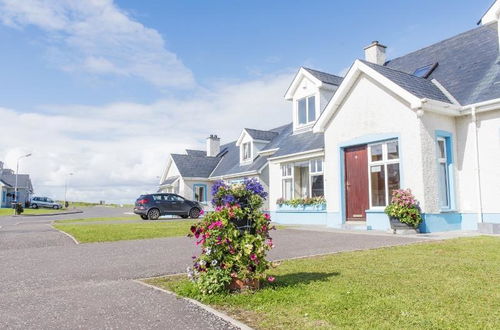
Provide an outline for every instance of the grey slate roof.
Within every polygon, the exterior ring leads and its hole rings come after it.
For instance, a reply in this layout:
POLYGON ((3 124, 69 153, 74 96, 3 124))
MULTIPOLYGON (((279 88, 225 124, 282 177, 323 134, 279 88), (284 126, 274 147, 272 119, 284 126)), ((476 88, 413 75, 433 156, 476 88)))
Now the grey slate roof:
POLYGON ((277 133, 279 132, 270 131, 260 130, 245 128, 245 129, 252 138, 258 140, 266 141, 270 141, 279 134, 277 133))
POLYGON ((420 98, 427 98, 449 103, 452 103, 434 83, 427 79, 422 78, 400 71, 361 60, 365 64, 375 70, 414 95, 420 98))
POLYGON ((240 166, 240 155, 239 148, 240 147, 236 146, 236 142, 232 142, 222 146, 221 148, 227 149, 227 153, 222 158, 220 162, 213 172, 212 172, 211 176, 216 177, 224 175, 228 175, 258 170, 267 163, 267 157, 256 156, 251 164, 247 165, 240 166))
POLYGON ((417 69, 433 63, 438 63, 437 67, 426 80, 435 79, 463 105, 484 101, 500 97, 500 70, 498 44, 497 23, 492 23, 487 25, 483 25, 432 45, 387 62, 385 67, 411 74, 417 69))
POLYGON ((303 68, 310 73, 315 77, 324 83, 339 86, 343 80, 343 78, 335 75, 320 71, 304 67, 303 68))
POLYGON ((177 154, 171 154, 172 158, 176 165, 182 177, 199 177, 208 178, 210 174, 220 161, 219 157, 196 156, 177 154))
POLYGON ((323 133, 314 133, 310 131, 303 133, 293 134, 293 124, 291 123, 283 127, 279 136, 266 146, 265 150, 269 150, 279 148, 271 157, 277 157, 289 155, 312 150, 319 149, 324 147, 324 140, 323 133))
POLYGON ((172 176, 167 178, 160 184, 163 185, 168 185, 173 183, 180 177, 178 176, 172 176))
POLYGON ((206 151, 200 150, 198 150, 186 149, 186 153, 189 155, 194 156, 206 156, 206 151))
MULTIPOLYGON (((18 189, 21 189, 28 188, 28 190, 32 191, 33 189, 30 177, 28 174, 19 174, 18 177, 18 189)), ((16 178, 16 174, 6 173, 2 173, 0 176, 0 181, 4 182, 6 184, 11 187, 15 187, 16 178)))

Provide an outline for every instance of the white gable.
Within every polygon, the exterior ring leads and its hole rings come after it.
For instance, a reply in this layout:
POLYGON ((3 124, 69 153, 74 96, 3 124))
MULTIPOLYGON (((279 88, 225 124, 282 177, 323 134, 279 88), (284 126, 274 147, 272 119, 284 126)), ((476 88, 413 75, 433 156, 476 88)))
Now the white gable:
POLYGON ((481 19, 480 22, 483 25, 488 24, 493 22, 498 21, 500 14, 500 0, 496 0, 491 6, 481 19))

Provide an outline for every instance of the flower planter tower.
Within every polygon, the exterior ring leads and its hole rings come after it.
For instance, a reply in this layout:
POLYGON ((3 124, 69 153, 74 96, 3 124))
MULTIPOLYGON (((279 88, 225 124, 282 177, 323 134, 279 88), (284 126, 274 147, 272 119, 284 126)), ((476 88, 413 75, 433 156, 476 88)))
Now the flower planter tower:
MULTIPOLYGON (((213 202, 215 211, 207 215, 197 224, 191 227, 191 233, 196 239, 196 244, 201 246, 201 254, 194 258, 193 267, 188 269, 188 276, 196 283, 199 290, 204 294, 209 294, 247 289, 259 289, 261 281, 265 278, 265 272, 270 268, 270 262, 265 259, 267 253, 273 246, 272 239, 269 235, 269 231, 275 228, 270 225, 270 218, 268 214, 263 213, 260 209, 267 194, 257 179, 245 179, 243 183, 239 184, 228 185, 221 181, 217 181, 212 188, 213 202)), ((272 276, 267 280, 273 280, 272 276)))

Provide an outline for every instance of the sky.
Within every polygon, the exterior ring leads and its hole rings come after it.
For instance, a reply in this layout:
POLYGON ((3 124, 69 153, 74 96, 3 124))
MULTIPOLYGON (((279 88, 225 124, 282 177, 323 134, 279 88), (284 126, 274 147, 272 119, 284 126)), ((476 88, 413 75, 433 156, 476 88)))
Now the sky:
POLYGON ((354 60, 363 57, 363 48, 375 39, 386 45, 388 58, 394 58, 473 28, 493 0, 467 0, 305 1, 250 1, 228 0, 213 1, 119 0, 0 0, 0 160, 13 169, 19 156, 29 153, 33 155, 20 161, 20 172, 31 174, 36 195, 63 199, 65 182, 68 182, 68 200, 130 203, 142 193, 155 191, 169 154, 182 152, 187 148, 204 149, 206 136, 217 133, 224 143, 236 139, 243 128, 269 129, 291 122, 291 104, 284 100, 283 95, 298 69, 303 66, 343 76, 354 60))

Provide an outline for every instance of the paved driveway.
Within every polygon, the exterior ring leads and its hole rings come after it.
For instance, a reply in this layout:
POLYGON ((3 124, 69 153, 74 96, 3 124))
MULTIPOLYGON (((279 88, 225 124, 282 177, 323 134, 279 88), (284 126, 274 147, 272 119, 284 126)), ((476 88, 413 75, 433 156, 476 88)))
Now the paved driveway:
MULTIPOLYGON (((0 230, 0 328, 90 328, 151 329, 155 328, 182 329, 222 329, 231 328, 228 323, 198 307, 169 295, 138 284, 133 279, 173 273, 184 272, 196 250, 192 240, 184 237, 75 245, 69 237, 52 229, 49 223, 53 218, 37 218, 36 221, 19 221, 9 224, 4 221, 0 230)), ((278 259, 351 250, 412 243, 420 240, 415 238, 385 235, 365 235, 305 230, 283 229, 273 234, 277 247, 269 257, 278 259)))

